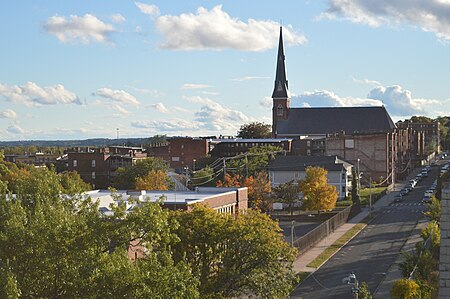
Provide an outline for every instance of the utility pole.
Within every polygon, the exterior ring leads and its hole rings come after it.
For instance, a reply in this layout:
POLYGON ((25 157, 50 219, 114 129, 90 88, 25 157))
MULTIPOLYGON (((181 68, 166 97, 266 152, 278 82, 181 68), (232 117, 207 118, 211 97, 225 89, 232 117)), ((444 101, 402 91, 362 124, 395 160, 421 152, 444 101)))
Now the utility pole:
POLYGON ((372 185, 372 180, 370 175, 369 182, 369 216, 373 215, 372 214, 372 191, 371 193, 372 185))
POLYGON ((246 177, 248 177, 248 153, 245 154, 245 158, 246 172, 246 177))
POLYGON ((226 176, 226 160, 227 159, 223 158, 223 178, 225 182, 226 176))
POLYGON ((357 174, 358 178, 357 185, 358 186, 357 189, 358 200, 358 204, 361 204, 360 195, 360 186, 361 188, 360 181, 361 177, 360 176, 360 160, 358 157, 357 162, 357 174))
POLYGON ((291 225, 291 246, 294 247, 294 232, 295 224, 295 220, 292 220, 291 225))

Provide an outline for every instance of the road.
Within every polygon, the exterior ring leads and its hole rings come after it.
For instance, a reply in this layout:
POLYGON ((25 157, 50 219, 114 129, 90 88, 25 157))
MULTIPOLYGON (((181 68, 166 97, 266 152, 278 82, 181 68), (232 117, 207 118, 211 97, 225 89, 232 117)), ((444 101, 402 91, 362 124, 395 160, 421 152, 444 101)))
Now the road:
POLYGON ((342 283, 343 278, 354 272, 359 282, 367 282, 372 294, 383 279, 390 266, 396 259, 402 246, 414 228, 417 222, 422 216, 425 208, 421 201, 425 190, 430 186, 437 176, 437 167, 433 167, 428 177, 423 179, 414 190, 404 197, 403 202, 391 204, 378 210, 372 222, 318 270, 295 289, 290 298, 309 298, 326 299, 353 298, 350 285, 342 283))

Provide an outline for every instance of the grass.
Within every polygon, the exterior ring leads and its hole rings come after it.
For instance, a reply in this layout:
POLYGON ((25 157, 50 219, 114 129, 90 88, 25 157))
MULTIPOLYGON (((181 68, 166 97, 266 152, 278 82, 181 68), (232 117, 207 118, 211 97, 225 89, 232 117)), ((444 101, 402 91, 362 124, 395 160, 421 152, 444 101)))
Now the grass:
POLYGON ((360 231, 363 229, 366 224, 364 223, 358 223, 343 235, 330 246, 326 249, 316 258, 307 265, 307 267, 317 268, 319 267, 334 254, 360 231))
POLYGON ((386 187, 374 187, 372 188, 364 188, 360 190, 360 194, 361 202, 362 205, 369 205, 369 203, 370 191, 372 194, 372 205, 375 201, 374 199, 378 197, 380 194, 386 190, 386 187))

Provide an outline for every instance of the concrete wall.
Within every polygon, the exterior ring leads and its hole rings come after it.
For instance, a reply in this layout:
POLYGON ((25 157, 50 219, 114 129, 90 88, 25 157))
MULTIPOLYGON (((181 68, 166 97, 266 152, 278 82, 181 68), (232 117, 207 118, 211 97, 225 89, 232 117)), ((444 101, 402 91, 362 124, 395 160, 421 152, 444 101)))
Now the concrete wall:
POLYGON ((441 211, 441 223, 440 228, 441 232, 440 251, 440 258, 439 267, 440 277, 439 298, 444 299, 450 299, 450 185, 445 185, 442 190, 441 211))

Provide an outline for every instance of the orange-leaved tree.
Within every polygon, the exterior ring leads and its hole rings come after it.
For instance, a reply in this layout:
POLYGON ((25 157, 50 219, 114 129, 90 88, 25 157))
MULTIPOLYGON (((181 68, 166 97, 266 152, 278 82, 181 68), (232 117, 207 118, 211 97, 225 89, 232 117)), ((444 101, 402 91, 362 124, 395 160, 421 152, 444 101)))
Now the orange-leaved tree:
POLYGON ((151 170, 148 174, 142 177, 137 177, 136 180, 136 190, 168 190, 170 185, 170 179, 164 170, 151 170))
POLYGON ((302 209, 307 210, 316 210, 320 213, 320 210, 327 210, 332 209, 336 206, 336 202, 338 197, 337 191, 335 186, 329 185, 327 181, 327 172, 324 168, 318 167, 306 167, 306 175, 305 179, 299 182, 299 188, 303 195, 303 200, 302 209))
POLYGON ((225 176, 224 180, 219 180, 216 185, 218 187, 241 187, 241 182, 242 178, 240 175, 236 174, 232 176, 231 175, 227 173, 225 176))
POLYGON ((261 172, 257 173, 255 177, 251 176, 245 179, 242 186, 248 187, 248 197, 252 207, 260 209, 262 211, 270 211, 272 208, 272 203, 273 201, 270 195, 271 191, 271 185, 268 176, 267 172, 261 172))

